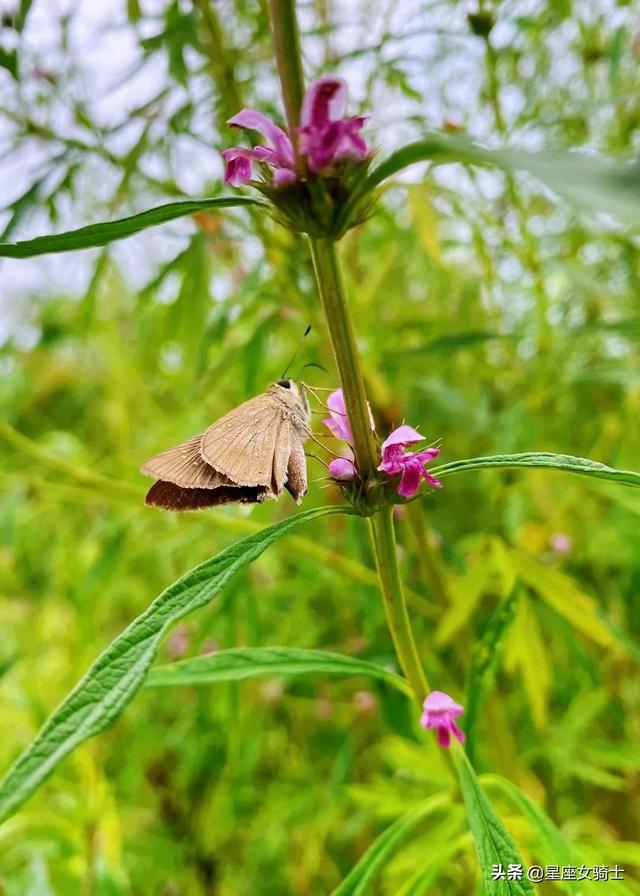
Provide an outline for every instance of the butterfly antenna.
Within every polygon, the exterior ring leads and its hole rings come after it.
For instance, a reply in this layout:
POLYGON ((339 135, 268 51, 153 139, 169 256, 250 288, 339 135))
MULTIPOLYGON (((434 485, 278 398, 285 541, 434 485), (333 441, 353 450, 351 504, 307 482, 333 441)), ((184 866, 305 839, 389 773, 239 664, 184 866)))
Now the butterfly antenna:
POLYGON ((304 332, 293 355, 287 365, 280 379, 285 379, 287 373, 293 364, 299 352, 305 338, 311 330, 311 325, 309 325, 304 332))

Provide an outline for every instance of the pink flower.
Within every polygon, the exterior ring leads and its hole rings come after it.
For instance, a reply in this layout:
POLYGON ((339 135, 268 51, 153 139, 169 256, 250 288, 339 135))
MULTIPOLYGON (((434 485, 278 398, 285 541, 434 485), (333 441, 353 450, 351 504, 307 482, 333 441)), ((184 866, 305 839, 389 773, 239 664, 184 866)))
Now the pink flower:
POLYGON ((572 540, 570 536, 565 533, 558 532, 553 534, 550 539, 550 545, 555 552, 559 554, 570 554, 572 547, 572 540))
POLYGON ((347 413, 342 390, 338 389, 333 392, 327 400, 327 406, 330 412, 330 417, 322 421, 331 431, 335 437, 346 441, 351 445, 353 442, 353 437, 347 413))
POLYGON ((416 494, 419 488, 421 478, 436 488, 443 487, 439 481, 425 470, 425 464, 439 455, 439 449, 431 448, 418 452, 404 452, 405 446, 424 440, 423 436, 410 426, 402 425, 394 430, 382 445, 382 461, 378 469, 390 476, 401 475, 397 490, 400 496, 409 498, 416 494))
POLYGON ((349 159, 359 161, 365 158, 369 152, 368 146, 359 133, 366 121, 365 117, 344 118, 347 96, 346 83, 341 79, 330 76, 319 79, 311 86, 304 99, 301 114, 302 125, 299 130, 301 137, 301 151, 307 156, 309 168, 313 173, 328 168, 341 159, 349 159))
POLYGON ((350 456, 344 456, 333 460, 329 463, 328 470, 329 474, 333 479, 341 481, 348 481, 355 478, 356 472, 355 464, 352 452, 348 452, 350 456))
POLYGON ((464 743, 465 735, 454 720, 465 711, 461 705, 453 701, 451 697, 442 691, 432 691, 426 698, 423 704, 423 713, 421 719, 421 725, 426 729, 433 729, 437 731, 438 742, 441 747, 449 747, 452 733, 460 743, 464 743))
MULTIPOLYGON (((324 77, 315 82, 305 96, 301 112, 300 152, 307 157, 309 169, 314 174, 331 167, 335 162, 345 159, 360 161, 369 154, 369 148, 359 132, 367 119, 363 117, 344 118, 347 94, 346 82, 334 77, 324 77)), ((221 152, 226 164, 224 183, 238 186, 248 183, 252 177, 252 162, 268 164, 273 170, 272 181, 273 186, 284 186, 297 181, 293 148, 288 134, 265 115, 253 109, 243 109, 227 123, 234 127, 257 131, 265 137, 267 142, 252 149, 234 147, 221 152)))
MULTIPOLYGON (((330 416, 322 421, 331 431, 334 436, 345 441, 351 446, 353 442, 353 436, 347 413, 342 389, 333 391, 327 400, 330 416)), ((350 447, 343 457, 333 459, 328 468, 330 476, 334 479, 342 481, 352 480, 356 475, 356 470, 353 452, 350 447)), ((375 426, 370 407, 368 406, 371 431, 375 432, 375 426)))
POLYGON ((288 135, 268 117, 257 111, 244 108, 227 123, 231 126, 260 132, 268 141, 267 145, 259 145, 252 149, 236 147, 223 151, 222 155, 226 162, 224 182, 236 186, 240 186, 250 181, 252 176, 252 161, 269 164, 273 169, 273 185, 280 186, 294 182, 296 178, 293 148, 288 135))

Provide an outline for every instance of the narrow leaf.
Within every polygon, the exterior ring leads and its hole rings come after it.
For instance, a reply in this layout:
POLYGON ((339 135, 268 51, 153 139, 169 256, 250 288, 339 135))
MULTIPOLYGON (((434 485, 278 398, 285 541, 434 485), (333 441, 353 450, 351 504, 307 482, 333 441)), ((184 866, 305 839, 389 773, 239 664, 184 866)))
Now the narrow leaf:
POLYGON ((341 507, 323 507, 296 514, 238 542, 193 569, 159 595, 151 605, 119 635, 95 662, 84 677, 48 720, 31 744, 25 749, 0 783, 0 822, 14 813, 46 778, 62 759, 80 744, 102 731, 116 719, 142 685, 162 638, 173 624, 188 614, 203 606, 216 596, 238 571, 259 557, 267 547, 303 523, 328 515, 349 512, 341 507))
POLYGON ((554 192, 572 203, 594 211, 613 215, 623 222, 635 225, 640 224, 640 169, 621 164, 616 165, 607 160, 574 152, 550 151, 530 152, 508 148, 487 149, 462 136, 432 132, 419 141, 401 147, 370 172, 358 198, 372 190, 388 178, 416 162, 430 161, 437 163, 455 162, 493 166, 509 172, 520 170, 530 173, 554 192))
POLYGON ((249 198, 248 197, 223 197, 194 200, 183 200, 164 204, 134 215, 113 221, 93 224, 68 232, 37 237, 27 241, 0 243, 0 256, 19 258, 25 258, 50 253, 59 253, 74 250, 102 246, 114 241, 122 239, 151 227, 205 210, 236 206, 262 205, 259 201, 249 198))
POLYGON ((357 658, 327 651, 286 647, 257 648, 256 647, 232 649, 181 661, 170 665, 157 667, 150 671, 146 686, 151 687, 212 684, 224 681, 234 681, 267 676, 317 674, 350 676, 363 675, 383 680, 410 696, 412 692, 405 679, 383 667, 357 658))
POLYGON ((475 772, 464 751, 458 744, 454 742, 451 752, 457 771, 466 809, 468 821, 474 840, 482 877, 485 883, 486 892, 491 896, 528 896, 534 892, 532 885, 528 880, 491 880, 492 865, 502 865, 505 872, 510 864, 526 866, 510 836, 485 795, 476 776, 475 772))
POLYGON ((397 820, 380 835, 343 881, 330 896, 365 896, 371 892, 371 885, 376 876, 411 831, 427 816, 447 806, 450 801, 449 794, 441 793, 435 795, 397 820))
POLYGON ((542 468, 557 469, 601 479, 613 481, 640 488, 640 472, 615 469, 598 462, 586 458, 543 452, 528 452, 524 453, 487 456, 455 461, 432 468, 431 472, 439 478, 456 473, 486 468, 542 468))

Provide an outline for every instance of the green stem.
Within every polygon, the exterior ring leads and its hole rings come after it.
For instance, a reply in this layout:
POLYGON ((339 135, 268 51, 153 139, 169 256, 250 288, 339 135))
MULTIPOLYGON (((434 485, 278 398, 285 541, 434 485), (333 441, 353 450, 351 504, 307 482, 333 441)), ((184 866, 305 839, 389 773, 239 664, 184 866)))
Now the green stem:
POLYGON ((430 689, 418 653, 410 622, 398 567, 392 507, 386 506, 371 518, 370 522, 374 543, 382 595, 389 627, 400 664, 419 704, 424 700, 430 689))
POLYGON ((317 285, 326 318, 342 386, 346 408, 353 435, 353 447, 359 473, 364 481, 375 477, 377 464, 377 447, 372 430, 352 320, 336 249, 336 243, 331 239, 309 238, 317 285))
MULTIPOLYGON (((353 448, 359 474, 366 488, 367 482, 377 477, 378 449, 372 430, 353 324, 334 239, 309 237, 310 247, 318 289, 326 318, 344 396, 347 413, 353 436, 353 448)), ((422 702, 429 689, 419 658, 409 619, 397 562, 395 538, 391 506, 385 506, 371 517, 371 525, 382 594, 390 630, 400 664, 418 702, 422 702)), ((298 172, 304 173, 303 161, 297 154, 297 132, 304 93, 304 86, 299 37, 294 0, 268 0, 273 40, 289 132, 296 154, 298 172)))
POLYGON ((298 129, 300 122, 300 114, 304 96, 304 79, 300 46, 300 40, 295 8, 295 0, 269 0, 269 7, 273 44, 281 86, 289 135, 293 146, 297 169, 302 175, 305 167, 298 151, 298 129))

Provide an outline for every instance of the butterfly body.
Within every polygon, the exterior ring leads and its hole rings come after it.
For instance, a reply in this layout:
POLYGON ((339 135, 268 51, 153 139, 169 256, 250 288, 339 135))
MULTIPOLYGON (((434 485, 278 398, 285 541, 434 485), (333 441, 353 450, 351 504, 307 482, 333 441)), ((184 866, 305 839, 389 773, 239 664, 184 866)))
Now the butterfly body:
POLYGON ((306 491, 307 483, 304 443, 310 431, 310 409, 304 390, 294 380, 281 380, 270 386, 266 392, 247 401, 215 422, 202 433, 173 448, 152 457, 142 468, 141 473, 157 479, 145 498, 147 504, 170 510, 192 510, 232 503, 259 503, 268 499, 277 499, 285 487, 299 504, 306 491))

